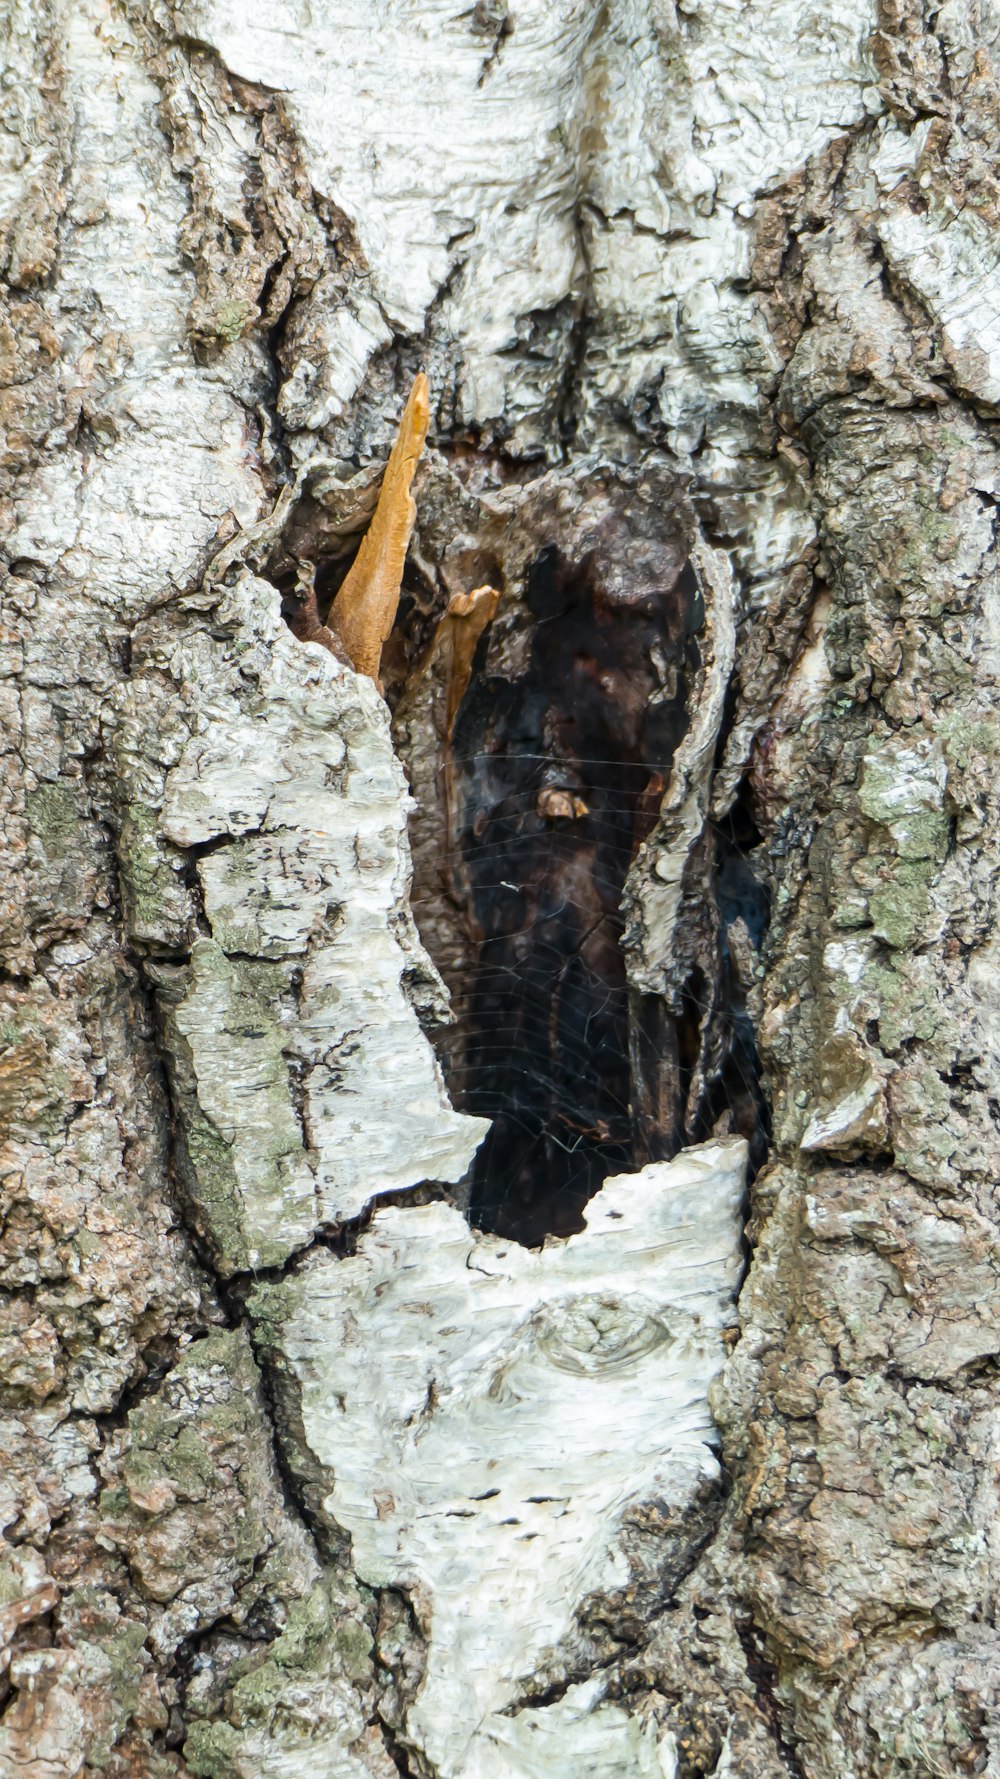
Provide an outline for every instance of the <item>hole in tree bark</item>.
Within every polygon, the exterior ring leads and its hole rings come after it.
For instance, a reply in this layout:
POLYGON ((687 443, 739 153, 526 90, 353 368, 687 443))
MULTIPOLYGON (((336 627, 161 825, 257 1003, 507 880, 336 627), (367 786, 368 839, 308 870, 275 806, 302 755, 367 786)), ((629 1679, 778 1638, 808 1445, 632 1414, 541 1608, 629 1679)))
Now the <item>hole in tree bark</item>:
MULTIPOLYGON (((528 1244, 582 1228, 584 1207, 610 1173, 632 1170, 729 1129, 749 1137, 754 1168, 765 1155, 768 1133, 746 996, 768 909, 746 854, 758 841, 747 809, 739 803, 722 829, 702 836, 688 883, 674 982, 668 995, 638 995, 626 981, 621 900, 629 869, 656 820, 687 720, 705 614, 698 582, 689 562, 690 510, 677 480, 663 464, 636 470, 593 469, 517 482, 475 452, 429 474, 419 502, 421 522, 381 674, 418 806, 410 824, 414 859, 413 908, 424 943, 450 989, 455 1024, 434 1034, 454 1104, 493 1125, 457 1195, 476 1225, 528 1244), (442 587, 468 592, 486 582, 504 591, 499 616, 479 640, 466 684, 473 642, 440 651, 442 587), (463 695, 455 696, 455 664, 461 655, 463 695)), ((306 502, 269 568, 293 629, 303 587, 312 589, 322 623, 359 544, 340 537, 315 503, 306 502)), ((434 985, 424 982, 422 1016, 434 1005, 434 985)))
POLYGON ((669 762, 684 725, 683 680, 675 675, 673 697, 663 697, 650 657, 684 653, 682 614, 693 578, 682 576, 672 598, 617 608, 604 599, 590 563, 569 564, 552 545, 537 554, 527 575, 526 602, 534 621, 524 673, 516 680, 480 672, 464 700, 454 734, 456 834, 472 919, 481 934, 472 981, 456 1010, 464 1030, 461 1064, 451 1074, 462 1107, 494 1121, 472 1169, 469 1209, 474 1224, 529 1243, 582 1227, 582 1208, 609 1174, 631 1168, 634 1158, 628 995, 622 951, 621 899, 628 868, 655 815, 669 762))
POLYGON ((546 530, 541 513, 518 514, 523 531, 479 540, 508 584, 496 619, 478 642, 466 691, 446 722, 448 660, 432 658, 405 686, 396 711, 396 737, 419 806, 411 819, 414 872, 413 905, 421 937, 449 987, 455 1021, 434 1034, 453 1101, 460 1108, 493 1124, 458 1195, 475 1225, 529 1245, 582 1228, 584 1207, 609 1174, 628 1171, 714 1133, 735 1129, 766 1144, 746 993, 746 959, 731 956, 732 923, 739 915, 741 942, 758 943, 767 908, 742 853, 754 837, 740 811, 727 832, 705 836, 702 868, 718 892, 699 929, 698 958, 677 1005, 629 990, 622 948, 622 892, 635 855, 655 822, 683 732, 704 610, 676 517, 655 485, 622 489, 600 482, 601 521, 573 540, 546 530))

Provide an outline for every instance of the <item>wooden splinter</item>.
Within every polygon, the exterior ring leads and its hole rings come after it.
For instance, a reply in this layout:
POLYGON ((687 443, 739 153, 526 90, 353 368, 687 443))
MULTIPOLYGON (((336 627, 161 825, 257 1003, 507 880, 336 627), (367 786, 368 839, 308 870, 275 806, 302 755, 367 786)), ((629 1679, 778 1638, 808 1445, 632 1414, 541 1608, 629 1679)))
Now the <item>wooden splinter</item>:
POLYGON ((500 595, 492 586, 484 585, 466 593, 459 593, 452 597, 435 637, 434 653, 446 654, 448 659, 446 713, 446 740, 450 744, 458 711, 471 677, 473 660, 480 636, 495 614, 500 595))
POLYGON ((355 559, 331 607, 327 624, 341 643, 354 669, 378 682, 382 650, 395 620, 404 563, 416 516, 416 507, 410 489, 429 426, 429 388, 427 376, 421 371, 414 380, 386 468, 374 516, 355 559))

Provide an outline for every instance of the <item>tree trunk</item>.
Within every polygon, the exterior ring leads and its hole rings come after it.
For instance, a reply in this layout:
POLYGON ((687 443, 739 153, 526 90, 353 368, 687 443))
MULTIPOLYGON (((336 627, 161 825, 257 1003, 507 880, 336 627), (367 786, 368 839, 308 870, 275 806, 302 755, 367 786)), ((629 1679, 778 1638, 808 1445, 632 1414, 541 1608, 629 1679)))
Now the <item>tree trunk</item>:
POLYGON ((2 148, 3 564, 3 1414, 0 1772, 19 1775, 506 1779, 577 1774, 665 1779, 900 1779, 995 1770, 996 1532, 998 989, 996 412, 1000 397, 997 13, 990 0, 610 0, 437 1, 8 0, 2 148), (425 369, 433 408, 398 616, 375 682, 316 640, 369 522, 406 391, 425 369))

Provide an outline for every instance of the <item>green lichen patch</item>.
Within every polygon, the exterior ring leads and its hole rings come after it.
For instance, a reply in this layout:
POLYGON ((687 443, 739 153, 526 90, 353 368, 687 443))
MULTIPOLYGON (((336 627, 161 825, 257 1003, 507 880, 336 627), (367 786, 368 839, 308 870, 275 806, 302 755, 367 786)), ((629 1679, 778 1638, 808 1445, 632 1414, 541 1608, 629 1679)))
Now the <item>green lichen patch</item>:
POLYGON ((141 1595, 177 1614, 178 1635, 190 1635, 191 1620, 209 1626, 224 1614, 238 1626, 263 1594, 302 1593, 300 1553, 294 1545, 282 1552, 283 1510, 270 1456, 270 1424, 260 1396, 260 1379, 246 1333, 225 1330, 192 1342, 154 1394, 130 1410, 118 1465, 121 1482, 100 1497, 103 1535, 123 1552, 141 1595))
MULTIPOLYGON (((123 1615, 115 1595, 100 1587, 87 1585, 70 1590, 60 1602, 59 1623, 62 1638, 72 1640, 77 1682, 85 1705, 84 1718, 88 1727, 87 1770, 102 1771, 138 1709, 143 1693, 146 1719, 156 1711, 157 1694, 151 1672, 152 1659, 146 1647, 147 1626, 123 1615)), ((166 1725, 167 1712, 160 1706, 162 1726, 166 1725)))
POLYGON ((927 926, 931 905, 931 892, 937 870, 923 861, 917 860, 910 862, 901 862, 893 869, 885 886, 873 892, 869 898, 869 910, 874 932, 891 947, 903 951, 919 941, 927 926))
POLYGON ((212 316, 212 330, 216 337, 227 343, 232 343, 243 335, 261 316, 257 304, 248 300, 230 299, 219 302, 212 316))
POLYGON ((958 1138, 950 1117, 951 1106, 948 1089, 935 1069, 925 1066, 900 1071, 893 1081, 890 1094, 893 1147, 897 1162, 910 1176, 933 1189, 951 1190, 958 1184, 958 1177, 954 1167, 958 1138))
POLYGON ((190 1770, 201 1779, 244 1779, 244 1771, 237 1763, 242 1747, 242 1739, 238 1730, 226 1722, 196 1722, 189 1731, 184 1748, 185 1759, 190 1770))
POLYGON ((50 856, 59 857, 71 846, 83 822, 73 790, 67 786, 47 783, 27 792, 25 800, 30 830, 42 843, 50 856))
POLYGON ((30 838, 27 851, 29 867, 29 900, 32 925, 40 932, 52 927, 61 932, 83 925, 97 895, 103 871, 99 843, 93 822, 88 819, 85 794, 79 780, 72 783, 45 783, 25 792, 25 814, 30 838))
POLYGON ((944 807, 945 763, 939 751, 928 746, 920 747, 895 743, 865 756, 858 796, 859 805, 868 818, 888 830, 899 858, 939 860, 945 853, 948 836, 948 819, 944 807))
POLYGON ((878 1023, 880 1048, 886 1055, 895 1055, 915 1039, 928 1043, 941 1027, 943 1016, 932 983, 925 980, 923 971, 903 956, 882 962, 870 962, 865 973, 865 985, 871 996, 878 1023))
POLYGON ((358 1599, 342 1596, 329 1578, 322 1581, 291 1607, 285 1629, 270 1646, 265 1659, 251 1655, 233 1665, 226 1694, 226 1718, 194 1722, 183 1749, 189 1768, 203 1779, 243 1779, 248 1772, 274 1769, 291 1770, 325 1775, 366 1770, 353 1764, 349 1751, 366 1737, 366 1718, 357 1688, 370 1689, 372 1636, 357 1615, 358 1599))
POLYGON ((190 893, 180 881, 179 872, 184 862, 182 856, 163 839, 159 826, 160 810, 136 802, 131 805, 122 819, 118 841, 126 930, 131 943, 142 946, 156 944, 172 950, 183 950, 189 942, 194 918, 194 908, 190 893))
POLYGON ((182 1128, 181 1173, 197 1222, 221 1271, 227 1273, 279 1266, 312 1236, 315 1222, 313 1182, 290 1092, 281 1005, 288 986, 288 967, 230 957, 214 940, 197 940, 189 966, 151 971, 161 991, 164 1039, 171 1065, 182 1128))
POLYGON ((946 763, 943 752, 933 743, 889 739, 864 756, 858 792, 859 807, 873 827, 867 853, 855 863, 852 874, 855 882, 866 893, 868 913, 875 934, 894 949, 905 950, 926 936, 935 923, 932 907, 932 891, 949 845, 950 817, 946 804, 946 763))

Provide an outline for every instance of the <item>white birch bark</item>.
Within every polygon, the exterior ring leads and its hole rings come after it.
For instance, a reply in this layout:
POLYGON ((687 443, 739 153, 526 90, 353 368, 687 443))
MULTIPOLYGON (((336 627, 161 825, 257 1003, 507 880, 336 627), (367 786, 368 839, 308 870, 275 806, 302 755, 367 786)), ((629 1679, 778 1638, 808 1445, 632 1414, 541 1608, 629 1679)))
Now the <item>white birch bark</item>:
MULTIPOLYGON (((552 1779, 567 1772, 678 1779, 884 1779, 993 1770, 996 1763, 997 1056, 996 805, 998 262, 996 8, 987 0, 771 0, 483 0, 463 11, 435 1, 8 0, 0 141, 3 933, 0 1631, 5 1645, 0 1770, 27 1779, 101 1774, 552 1779), (683 581, 698 656, 664 803, 629 875, 625 945, 632 988, 670 1022, 721 936, 753 1015, 774 1127, 742 1230, 746 1146, 723 1117, 676 1156, 606 1180, 579 1231, 534 1249, 469 1229, 460 1186, 485 1126, 451 1105, 430 1036, 446 995, 410 910, 409 768, 418 879, 433 856, 440 688, 411 674, 394 733, 377 688, 282 622, 282 588, 347 551, 366 523, 409 378, 429 372, 434 411, 411 562, 432 610, 488 578, 504 593, 487 662, 502 677, 531 652, 530 567, 547 548, 593 568, 611 608, 683 581), (754 814, 772 918, 763 953, 721 912, 711 829, 739 801, 754 814)), ((443 901, 428 899, 425 938, 449 978, 466 967, 443 901)), ((707 1017, 689 1071, 687 1135, 714 1063, 707 1017)))

